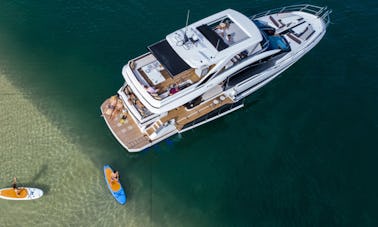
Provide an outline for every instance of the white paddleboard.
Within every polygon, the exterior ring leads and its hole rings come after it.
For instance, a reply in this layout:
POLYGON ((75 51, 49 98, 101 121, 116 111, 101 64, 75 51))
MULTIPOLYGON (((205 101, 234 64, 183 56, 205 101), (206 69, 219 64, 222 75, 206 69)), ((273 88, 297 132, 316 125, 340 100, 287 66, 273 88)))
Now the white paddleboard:
POLYGON ((30 200, 37 199, 43 196, 43 191, 40 189, 36 188, 20 187, 21 188, 18 188, 19 192, 17 195, 16 191, 12 188, 6 188, 0 189, 0 197, 1 199, 12 200, 30 200))

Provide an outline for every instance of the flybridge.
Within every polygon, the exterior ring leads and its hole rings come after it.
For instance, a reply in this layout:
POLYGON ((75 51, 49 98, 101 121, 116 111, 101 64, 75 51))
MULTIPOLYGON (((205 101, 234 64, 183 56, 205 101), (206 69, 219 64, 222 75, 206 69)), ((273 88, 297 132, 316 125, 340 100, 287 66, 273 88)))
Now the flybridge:
POLYGON ((241 52, 247 47, 258 43, 262 40, 262 36, 259 30, 249 18, 234 10, 228 9, 203 19, 167 35, 166 39, 171 47, 183 61, 185 61, 191 68, 200 68, 205 65, 209 66, 218 62, 231 54, 241 52))

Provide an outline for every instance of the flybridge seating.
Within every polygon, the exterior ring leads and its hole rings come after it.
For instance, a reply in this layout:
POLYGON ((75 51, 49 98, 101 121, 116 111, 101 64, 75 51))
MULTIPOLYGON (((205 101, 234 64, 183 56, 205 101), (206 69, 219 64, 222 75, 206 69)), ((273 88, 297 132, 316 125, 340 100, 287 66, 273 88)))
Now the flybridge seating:
MULTIPOLYGON (((249 18, 236 11, 229 9, 227 9, 186 26, 166 36, 167 41, 175 52, 193 69, 199 69, 215 65, 231 55, 243 51, 242 48, 248 48, 259 43, 261 40, 261 35, 259 31, 249 18)), ((203 73, 197 75, 203 76, 203 73)))
POLYGON ((205 24, 198 27, 197 28, 215 48, 219 51, 221 51, 227 48, 248 38, 248 36, 237 24, 233 22, 230 18, 226 17, 227 18, 222 18, 216 21, 209 24, 205 24))

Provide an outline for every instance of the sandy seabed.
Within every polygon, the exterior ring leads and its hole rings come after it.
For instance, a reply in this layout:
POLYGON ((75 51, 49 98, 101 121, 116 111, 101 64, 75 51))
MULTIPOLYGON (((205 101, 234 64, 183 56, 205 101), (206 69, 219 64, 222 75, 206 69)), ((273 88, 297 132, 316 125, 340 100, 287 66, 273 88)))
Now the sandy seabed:
MULTIPOLYGON (((136 224, 135 219, 130 217, 132 213, 132 205, 126 213, 126 207, 120 208, 112 199, 103 181, 101 169, 97 166, 80 151, 79 147, 72 143, 35 107, 28 100, 16 87, 12 85, 5 75, 0 75, 0 149, 1 157, 0 174, 0 188, 9 187, 13 176, 17 176, 21 186, 25 186, 41 188, 46 193, 42 198, 34 201, 14 201, 0 200, 1 226, 29 226, 33 224, 40 226, 62 225, 73 226, 116 226, 120 223, 136 224)), ((148 218, 138 220, 139 225, 144 222, 148 223, 148 218)))

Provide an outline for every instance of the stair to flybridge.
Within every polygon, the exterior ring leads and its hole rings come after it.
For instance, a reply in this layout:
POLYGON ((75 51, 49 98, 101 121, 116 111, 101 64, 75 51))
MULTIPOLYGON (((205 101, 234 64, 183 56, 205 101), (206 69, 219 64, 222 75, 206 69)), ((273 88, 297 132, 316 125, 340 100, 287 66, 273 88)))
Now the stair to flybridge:
POLYGON ((147 128, 146 133, 149 137, 155 132, 157 132, 158 129, 163 126, 163 121, 162 123, 161 119, 160 119, 157 121, 149 127, 147 128))

